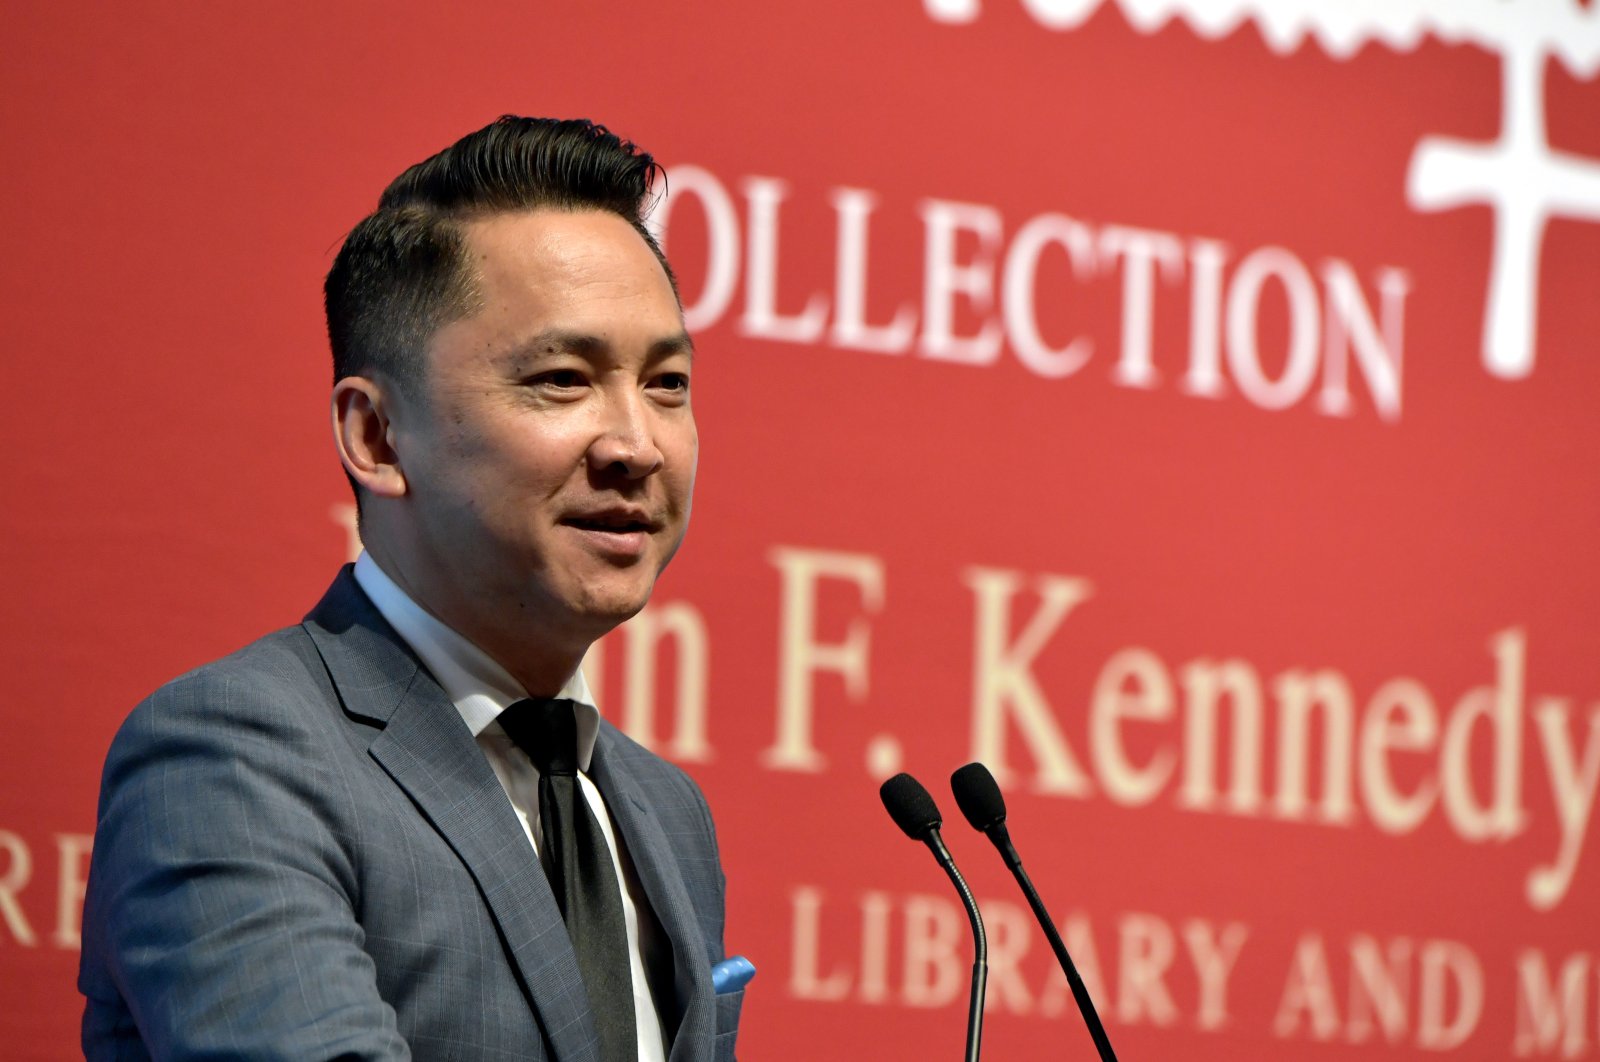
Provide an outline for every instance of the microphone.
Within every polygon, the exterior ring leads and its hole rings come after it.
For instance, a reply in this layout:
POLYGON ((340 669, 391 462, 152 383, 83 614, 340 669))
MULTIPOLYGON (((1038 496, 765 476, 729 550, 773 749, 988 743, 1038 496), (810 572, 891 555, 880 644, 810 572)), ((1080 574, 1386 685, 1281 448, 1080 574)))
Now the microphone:
POLYGON ((1004 799, 992 774, 982 763, 968 763, 954 772, 951 779, 953 795, 963 815, 974 829, 985 834, 992 841, 1021 888, 1037 920, 1049 940, 1097 1049, 1102 1062, 1116 1062, 1116 1057, 1088 992, 1041 898, 1024 870, 1005 824, 1006 814, 1004 799))
POLYGON ((927 845, 960 894, 968 916, 975 942, 975 956, 971 981, 965 1062, 978 1062, 980 1046, 987 972, 987 941, 980 913, 970 889, 955 864, 940 835, 942 818, 934 801, 925 788, 908 773, 900 773, 884 782, 880 788, 880 796, 890 816, 906 835, 927 845))

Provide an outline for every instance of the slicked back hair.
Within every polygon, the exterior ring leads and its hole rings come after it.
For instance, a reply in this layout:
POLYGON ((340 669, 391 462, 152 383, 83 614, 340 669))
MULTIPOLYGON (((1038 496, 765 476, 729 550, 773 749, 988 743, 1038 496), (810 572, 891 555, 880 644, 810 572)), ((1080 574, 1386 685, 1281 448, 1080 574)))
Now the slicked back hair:
POLYGON ((498 214, 538 209, 607 211, 622 217, 641 235, 663 268, 676 295, 677 283, 659 245, 644 223, 651 187, 661 170, 650 155, 591 121, 530 118, 507 115, 400 174, 382 194, 377 210, 354 227, 341 248, 324 284, 325 304, 335 380, 354 375, 384 375, 401 388, 413 391, 422 378, 424 349, 437 329, 474 311, 478 301, 477 278, 466 256, 463 222, 498 214))

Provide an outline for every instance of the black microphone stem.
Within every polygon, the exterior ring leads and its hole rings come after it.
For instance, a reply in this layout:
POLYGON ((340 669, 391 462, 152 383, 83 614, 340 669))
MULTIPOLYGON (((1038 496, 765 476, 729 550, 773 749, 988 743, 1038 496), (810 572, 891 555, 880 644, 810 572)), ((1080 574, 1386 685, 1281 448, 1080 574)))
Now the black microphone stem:
POLYGON ((975 954, 971 981, 965 1062, 978 1062, 980 1048, 987 973, 987 946, 986 935, 975 899, 967 883, 957 868, 937 829, 932 829, 923 838, 939 863, 955 886, 965 907, 975 940, 975 954))
POLYGON ((985 831, 996 846, 1019 885, 1053 949, 1096 1047, 1102 1062, 1116 1062, 1116 1057, 1091 998, 1061 937, 1042 900, 1027 874, 1003 824, 998 824, 985 831))

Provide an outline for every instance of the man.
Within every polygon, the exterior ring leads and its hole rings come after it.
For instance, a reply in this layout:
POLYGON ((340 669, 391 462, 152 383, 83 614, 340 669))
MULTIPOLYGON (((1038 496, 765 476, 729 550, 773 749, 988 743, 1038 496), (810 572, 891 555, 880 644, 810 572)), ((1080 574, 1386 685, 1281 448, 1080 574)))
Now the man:
POLYGON ((732 1058, 740 996, 714 994, 710 970, 723 956, 724 883, 708 807, 689 778, 600 720, 578 667, 588 645, 642 608, 686 529, 698 447, 688 391, 693 357, 670 270, 641 218, 656 164, 594 124, 506 117, 405 172, 347 239, 327 279, 335 444, 357 494, 365 550, 303 622, 168 684, 135 710, 114 741, 105 770, 83 933, 84 1050, 90 1058, 415 1058, 600 1060, 732 1058))

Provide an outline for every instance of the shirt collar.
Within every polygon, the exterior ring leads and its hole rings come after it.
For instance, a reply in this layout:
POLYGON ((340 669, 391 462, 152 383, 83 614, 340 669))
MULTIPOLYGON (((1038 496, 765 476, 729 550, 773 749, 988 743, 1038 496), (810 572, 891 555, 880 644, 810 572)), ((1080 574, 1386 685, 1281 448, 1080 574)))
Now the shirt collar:
MULTIPOLYGON (((528 696, 520 683, 482 649, 432 615, 401 589, 370 555, 363 551, 355 563, 354 578, 386 621, 413 650, 450 699, 475 739, 491 726, 506 707, 528 696)), ((577 702, 577 757, 579 769, 588 772, 598 732, 599 711, 580 667, 555 696, 577 702)))

